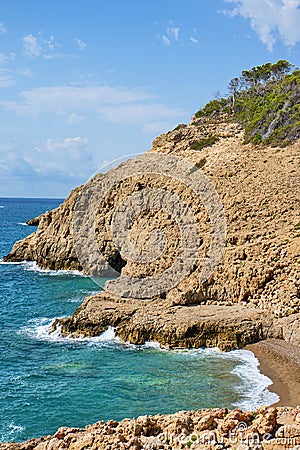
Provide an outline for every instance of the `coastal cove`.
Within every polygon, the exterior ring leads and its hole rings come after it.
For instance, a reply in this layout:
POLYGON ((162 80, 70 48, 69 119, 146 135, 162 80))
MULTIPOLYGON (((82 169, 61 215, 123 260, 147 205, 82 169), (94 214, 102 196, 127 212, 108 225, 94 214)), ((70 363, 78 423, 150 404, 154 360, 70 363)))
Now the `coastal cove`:
MULTIPOLYGON (((121 419, 145 414, 174 413, 179 410, 218 407, 253 409, 261 405, 275 403, 279 397, 267 389, 271 381, 261 374, 257 368, 258 362, 250 352, 242 350, 224 353, 212 349, 204 350, 164 350, 153 344, 138 346, 127 344, 115 338, 112 330, 97 338, 83 339, 63 339, 56 333, 48 335, 49 326, 55 318, 70 315, 81 303, 86 296, 99 292, 99 288, 88 278, 73 272, 39 270, 34 262, 17 264, 0 264, 1 297, 1 397, 4 402, 0 436, 1 441, 19 441, 55 432, 61 425, 81 427, 98 420, 121 419)), ((42 199, 1 199, 0 223, 1 229, 1 256, 7 253, 15 241, 31 233, 35 229, 24 225, 26 220, 58 205, 61 201, 42 199)))
POLYGON ((0 16, 0 113, 1 117, 0 166, 0 450, 300 450, 300 0, 184 0, 147 1, 105 0, 36 2, 3 1, 0 16))

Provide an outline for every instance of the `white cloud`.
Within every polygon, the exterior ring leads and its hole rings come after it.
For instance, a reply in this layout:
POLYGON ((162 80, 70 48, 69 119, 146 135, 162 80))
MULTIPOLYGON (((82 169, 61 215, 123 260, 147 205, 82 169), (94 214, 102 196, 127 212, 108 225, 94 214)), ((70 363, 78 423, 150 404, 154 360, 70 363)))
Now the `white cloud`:
POLYGON ((38 42, 38 38, 32 35, 33 34, 29 34, 23 37, 23 41, 24 51, 25 55, 32 57, 39 57, 41 54, 42 49, 38 42))
POLYGON ((163 44, 167 46, 170 45, 170 41, 168 37, 164 35, 162 35, 162 38, 161 36, 163 44))
POLYGON ((0 150, 0 174, 1 178, 8 177, 8 176, 15 177, 22 177, 31 176, 35 174, 35 173, 31 165, 25 160, 23 156, 18 155, 15 149, 9 149, 4 150, 0 150))
POLYGON ((15 60, 16 56, 17 55, 13 52, 12 52, 9 54, 0 53, 0 64, 5 64, 14 60, 15 60))
POLYGON ((34 58, 42 57, 46 59, 52 59, 56 57, 61 56, 57 50, 61 46, 55 42, 54 36, 52 34, 47 40, 43 37, 40 31, 37 36, 30 34, 25 35, 22 40, 23 42, 24 54, 29 57, 34 58))
POLYGON ((195 43, 193 44, 197 44, 198 43, 198 39, 192 36, 190 36, 190 42, 195 43))
POLYGON ((195 28, 191 31, 189 32, 194 34, 189 36, 187 35, 182 35, 182 31, 180 27, 177 26, 171 19, 166 27, 164 34, 158 36, 158 38, 162 41, 164 45, 168 46, 172 44, 179 44, 183 46, 189 41, 191 43, 196 44, 198 43, 198 39, 193 35, 197 33, 197 29, 195 28))
POLYGON ((85 116, 83 115, 81 115, 75 112, 72 112, 68 117, 68 123, 72 125, 80 122, 84 120, 85 118, 85 116))
POLYGON ((27 78, 31 78, 32 76, 32 72, 29 68, 25 68, 22 72, 22 75, 26 77, 27 78))
POLYGON ((11 86, 15 84, 15 81, 12 79, 11 72, 9 69, 0 68, 0 88, 7 87, 11 86))
POLYGON ((232 3, 236 5, 232 10, 221 11, 231 17, 239 15, 250 20, 251 28, 258 34, 259 38, 267 47, 271 52, 275 43, 279 38, 287 47, 292 47, 300 41, 300 0, 223 0, 227 3, 232 3))
POLYGON ((47 46, 49 50, 55 50, 55 49, 57 45, 54 40, 54 36, 52 34, 49 39, 44 41, 45 45, 47 46))
POLYGON ((1 101, 0 104, 4 110, 15 112, 17 115, 37 118, 43 114, 52 114, 59 115, 70 124, 75 124, 85 120, 88 116, 104 118, 108 122, 124 125, 131 125, 136 126, 145 131, 153 130, 162 131, 161 124, 168 124, 163 128, 171 127, 187 113, 180 108, 173 108, 155 101, 154 97, 139 89, 134 89, 118 88, 107 86, 93 86, 85 87, 63 86, 36 88, 20 92, 19 101, 1 101))
POLYGON ((7 32, 7 30, 3 24, 4 23, 0 22, 0 34, 3 34, 7 32))
POLYGON ((6 111, 14 111, 17 115, 37 117, 43 113, 69 114, 75 111, 84 110, 96 111, 102 106, 106 104, 118 104, 135 102, 148 100, 153 97, 148 94, 138 89, 130 89, 119 87, 102 86, 98 87, 94 86, 89 87, 59 86, 50 87, 34 88, 30 90, 21 91, 19 95, 20 101, 1 101, 0 104, 6 111))
POLYGON ((87 179, 95 170, 99 161, 95 162, 88 148, 88 138, 77 137, 57 138, 49 138, 43 143, 29 150, 25 151, 19 148, 15 148, 10 145, 0 147, 0 175, 3 177, 30 177, 31 180, 36 179, 44 180, 48 179, 57 180, 61 179, 66 181, 72 179, 76 182, 87 179))
POLYGON ((79 50, 84 50, 86 48, 87 44, 85 42, 78 38, 76 38, 75 41, 79 50))
POLYGON ((168 35, 172 37, 177 41, 179 40, 179 36, 180 28, 175 26, 171 27, 168 27, 167 30, 168 35))
POLYGON ((87 148, 88 142, 88 138, 76 137, 47 139, 46 143, 36 147, 25 155, 25 159, 31 166, 36 174, 40 176, 58 176, 75 178, 88 176, 93 167, 93 159, 87 148))

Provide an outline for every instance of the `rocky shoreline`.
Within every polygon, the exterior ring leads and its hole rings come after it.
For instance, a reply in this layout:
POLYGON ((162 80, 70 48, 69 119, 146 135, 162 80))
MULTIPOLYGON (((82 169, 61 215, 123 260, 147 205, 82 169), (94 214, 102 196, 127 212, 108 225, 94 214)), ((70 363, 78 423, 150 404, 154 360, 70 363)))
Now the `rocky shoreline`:
POLYGON ((300 319, 299 315, 295 314, 286 318, 278 319, 271 315, 267 316, 262 310, 239 305, 182 305, 170 304, 161 300, 144 300, 117 298, 104 292, 100 294, 86 298, 82 304, 70 318, 58 319, 52 324, 52 332, 59 328, 61 335, 73 337, 94 337, 102 333, 110 326, 114 327, 116 335, 124 341, 134 344, 141 345, 148 341, 157 341, 162 347, 173 348, 180 347, 185 348, 218 347, 222 352, 245 347, 250 344, 269 338, 278 338, 290 341, 298 339, 298 334, 291 334, 291 321, 294 320, 296 326, 300 319))
MULTIPOLYGON (((147 176, 128 179, 115 187, 103 201, 95 216, 98 244, 109 262, 128 276, 155 276, 173 262, 171 251, 177 251, 178 236, 171 218, 151 212, 148 216, 138 218, 133 230, 137 245, 142 249, 146 228, 164 230, 169 242, 159 260, 142 269, 131 263, 124 263, 109 233, 113 207, 130 194, 145 187, 170 190, 182 195, 198 221, 202 242, 198 261, 187 278, 163 295, 144 300, 113 295, 106 292, 87 298, 71 317, 54 321, 53 330, 59 328, 63 335, 95 337, 112 325, 121 339, 138 345, 153 340, 166 347, 219 347, 224 352, 268 339, 280 339, 289 346, 300 346, 300 220, 299 215, 300 193, 300 141, 281 149, 243 144, 243 131, 240 126, 220 118, 193 120, 190 125, 182 125, 156 139, 150 151, 184 158, 195 165, 195 170, 200 167, 214 185, 224 205, 227 224, 227 241, 223 256, 213 275, 204 283, 200 283, 201 263, 209 248, 209 218, 191 191, 185 192, 177 181, 147 176), (213 135, 217 138, 216 143, 200 151, 196 149, 200 141, 213 135)), ((292 448, 300 443, 300 410, 291 408, 263 408, 255 412, 245 413, 221 409, 177 413, 173 415, 149 417, 90 425, 84 430, 62 428, 52 437, 31 440, 22 444, 0 444, 0 449, 31 450, 79 449, 216 448, 238 448, 228 440, 228 432, 258 433, 258 448, 292 448), (212 432, 214 439, 209 443, 179 442, 179 436, 212 432), (173 442, 157 442, 157 436, 172 435, 173 442), (245 430, 238 429, 239 423, 246 423, 245 430), (268 439, 264 439, 265 433, 270 433, 268 439)), ((61 269, 78 270, 83 269, 74 250, 72 220, 76 200, 81 191, 80 187, 75 189, 61 206, 32 220, 31 224, 38 225, 37 231, 15 245, 4 261, 8 262, 28 260, 37 262, 40 267, 55 270, 61 269)), ((283 365, 290 360, 279 357, 278 364, 283 365)), ((242 441, 240 449, 254 447, 242 441)))
MULTIPOLYGON (((113 188, 103 201, 95 216, 95 226, 99 248, 110 264, 122 271, 123 276, 155 277, 172 264, 174 252, 178 252, 178 233, 171 218, 151 212, 139 218, 132 231, 137 246, 142 250, 147 233, 151 233, 154 228, 165 233, 169 243, 161 257, 153 263, 139 266, 122 260, 109 231, 114 207, 131 194, 146 187, 154 189, 167 189, 181 196, 190 208, 199 224, 199 232, 202 242, 199 251, 199 257, 190 274, 177 286, 158 298, 169 304, 188 305, 192 304, 205 305, 212 304, 230 306, 235 304, 263 310, 277 318, 287 317, 300 312, 300 223, 299 214, 300 192, 300 141, 281 149, 270 147, 256 147, 251 144, 243 144, 243 130, 236 124, 226 122, 224 118, 193 120, 190 125, 183 125, 155 139, 150 153, 169 154, 183 158, 199 167, 214 186, 224 206, 227 225, 227 242, 221 261, 211 277, 204 283, 198 283, 204 259, 209 249, 210 239, 209 218, 201 203, 189 189, 185 189, 176 180, 164 177, 138 176, 128 177, 113 188), (212 134, 219 139, 215 144, 199 151, 194 149, 197 142, 212 134)), ((33 223, 39 223, 37 231, 15 245, 10 253, 4 257, 4 261, 10 262, 27 260, 36 262, 42 268, 56 270, 63 269, 82 270, 74 248, 72 222, 74 208, 82 187, 77 187, 63 204, 53 211, 49 211, 35 219, 33 223)))
POLYGON ((252 449, 280 449, 297 448, 300 443, 300 409, 283 407, 264 407, 252 412, 244 412, 238 409, 229 411, 225 408, 217 409, 182 412, 169 415, 141 416, 135 419, 125 419, 120 422, 113 421, 103 422, 98 422, 83 429, 62 427, 52 436, 46 436, 39 439, 32 439, 20 444, 10 443, 0 444, 0 450, 122 450, 126 449, 137 450, 147 450, 163 449, 167 450, 192 449, 252 449))

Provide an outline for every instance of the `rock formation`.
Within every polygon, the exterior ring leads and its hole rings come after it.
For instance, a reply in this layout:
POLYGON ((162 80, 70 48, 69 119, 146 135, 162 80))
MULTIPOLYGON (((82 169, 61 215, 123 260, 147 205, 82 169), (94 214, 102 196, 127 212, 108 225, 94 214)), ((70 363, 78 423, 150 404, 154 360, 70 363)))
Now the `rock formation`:
MULTIPOLYGON (((93 335, 104 330, 104 325, 117 325, 117 333, 124 338, 133 342, 141 342, 154 335, 163 344, 172 346, 172 339, 168 335, 176 324, 179 313, 174 314, 177 305, 179 311, 183 311, 183 305, 202 305, 203 316, 193 313, 199 307, 187 308, 180 316, 185 317, 186 323, 184 334, 192 332, 193 338, 188 340, 174 338, 174 345, 181 344, 192 346, 216 343, 225 349, 239 347, 269 335, 286 338, 296 344, 300 342, 298 330, 300 295, 300 230, 299 206, 300 200, 300 142, 281 148, 243 144, 243 132, 239 125, 228 122, 225 116, 213 118, 193 118, 190 125, 182 125, 154 140, 151 152, 178 156, 193 163, 196 171, 199 167, 214 185, 224 206, 227 224, 227 243, 222 259, 212 276, 203 284, 198 283, 204 257, 208 250, 210 239, 209 219, 206 211, 192 191, 181 185, 176 179, 149 175, 128 177, 114 187, 102 201, 95 216, 95 225, 99 247, 111 265, 125 275, 151 277, 160 273, 172 264, 174 256, 178 250, 178 234, 173 219, 163 212, 151 211, 138 217, 131 230, 131 237, 136 246, 143 249, 149 235, 154 229, 162 230, 166 235, 168 244, 161 257, 148 264, 138 265, 129 261, 124 261, 114 244, 109 230, 114 208, 128 195, 144 188, 167 189, 180 195, 189 206, 197 220, 202 241, 198 261, 189 276, 165 295, 159 295, 147 305, 139 300, 122 299, 122 294, 114 299, 105 294, 87 299, 71 319, 63 320, 62 329, 64 333, 93 335), (231 344, 222 344, 228 339, 218 331, 220 326, 211 326, 206 338, 199 331, 199 326, 208 331, 204 307, 216 305, 213 315, 220 314, 220 306, 233 308, 241 323, 248 320, 248 307, 254 324, 247 335, 246 326, 227 341, 231 344), (157 332, 163 326, 164 309, 174 320, 169 330, 157 332), (210 136, 215 136, 213 145, 197 150, 199 142, 205 142, 210 136), (262 325, 261 310, 273 325, 262 325), (149 313, 155 308, 155 304, 161 315, 149 313), (210 336, 214 333, 220 337, 213 340, 210 336), (112 313, 106 315, 113 301, 112 313), (152 320, 147 320, 148 311, 152 320)), ((81 265, 76 256, 72 238, 72 220, 74 206, 82 188, 75 189, 61 206, 40 216, 37 231, 15 245, 5 261, 35 260, 42 268, 57 269, 81 269, 81 265)), ((228 313, 222 312, 220 317, 228 326, 231 310, 227 309, 228 313)))
MULTIPOLYGON (((166 347, 218 347, 225 351, 268 338, 279 338, 296 345, 300 345, 300 219, 299 215, 300 193, 300 141, 281 149, 243 143, 243 131, 238 124, 228 122, 225 116, 213 118, 193 118, 190 125, 182 125, 154 140, 151 152, 178 156, 192 163, 195 170, 201 169, 215 187, 224 206, 227 225, 227 242, 221 261, 211 276, 202 285, 199 281, 203 260, 209 249, 210 239, 210 221, 206 210, 192 191, 183 186, 174 178, 149 175, 136 175, 120 181, 102 200, 95 213, 95 227, 98 245, 109 264, 126 276, 154 277, 171 265, 179 250, 178 230, 172 216, 163 211, 150 211, 137 217, 130 231, 132 241, 137 248, 145 250, 149 235, 155 230, 163 231, 167 239, 162 256, 151 262, 140 266, 124 259, 114 244, 110 229, 114 209, 129 195, 147 188, 170 190, 183 198, 197 220, 201 242, 198 260, 189 275, 175 287, 150 299, 131 298, 126 295, 112 295, 106 292, 87 298, 71 317, 54 321, 53 330, 59 327, 63 335, 82 336, 97 336, 112 325, 120 339, 140 345, 151 339, 166 347)), ((272 449, 291 448, 300 443, 300 410, 288 408, 263 408, 253 413, 246 413, 236 410, 229 412, 223 409, 182 412, 165 416, 148 416, 119 422, 99 422, 84 429, 60 428, 55 435, 31 440, 21 444, 0 444, 0 450, 113 449, 159 449, 206 448, 210 449, 237 448, 236 439, 233 444, 230 437, 238 435, 243 449, 253 448, 247 440, 255 436, 257 448, 272 449)), ((39 224, 37 231, 15 245, 5 261, 35 260, 41 268, 83 270, 75 251, 72 223, 76 202, 83 188, 73 190, 63 205, 32 220, 33 225, 39 224)))
POLYGON ((102 421, 92 425, 88 425, 85 429, 61 427, 53 436, 46 436, 39 439, 32 439, 21 444, 9 443, 0 444, 0 450, 110 450, 122 450, 126 449, 137 450, 165 450, 194 449, 220 450, 224 448, 231 449, 271 449, 282 450, 290 448, 298 448, 300 441, 300 409, 279 407, 263 407, 253 412, 244 412, 238 409, 229 411, 225 408, 208 410, 202 409, 198 411, 180 412, 168 415, 142 416, 135 419, 125 419, 120 422, 111 420, 105 423, 102 421))
POLYGON ((38 265, 42 268, 54 270, 81 270, 81 266, 79 263, 74 249, 72 237, 72 214, 78 193, 82 187, 78 187, 72 191, 68 198, 57 208, 40 215, 39 217, 28 220, 29 225, 38 225, 38 229, 33 233, 13 246, 11 253, 3 258, 6 262, 36 261, 38 265))
POLYGON ((86 298, 83 303, 70 318, 58 319, 53 325, 54 330, 60 324, 62 334, 75 337, 84 336, 94 337, 103 332, 110 326, 115 327, 115 332, 122 340, 136 344, 143 344, 148 341, 156 341, 162 346, 171 348, 178 347, 196 348, 203 347, 218 347, 222 350, 229 350, 243 347, 247 344, 256 342, 268 337, 278 337, 281 329, 274 329, 270 317, 265 317, 264 313, 260 310, 239 305, 228 306, 216 305, 166 305, 165 301, 157 300, 142 301, 135 299, 118 299, 105 293, 86 298))

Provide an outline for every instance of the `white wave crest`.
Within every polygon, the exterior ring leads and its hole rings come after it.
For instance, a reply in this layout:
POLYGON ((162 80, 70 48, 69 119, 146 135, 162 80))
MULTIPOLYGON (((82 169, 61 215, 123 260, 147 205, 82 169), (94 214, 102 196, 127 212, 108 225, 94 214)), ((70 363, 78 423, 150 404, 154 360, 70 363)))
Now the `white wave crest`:
POLYGON ((241 379, 241 383, 239 389, 242 399, 243 400, 232 406, 240 408, 243 410, 254 410, 263 405, 271 405, 279 400, 279 396, 275 393, 270 391, 268 388, 272 384, 272 380, 260 372, 259 367, 259 361, 251 351, 247 350, 233 350, 229 352, 222 352, 217 348, 203 348, 199 349, 177 349, 174 351, 185 352, 193 356, 208 357, 216 357, 229 360, 233 360, 237 363, 236 367, 230 372, 241 379))
POLYGON ((73 275, 85 277, 88 277, 78 270, 56 270, 44 269, 40 268, 36 262, 34 261, 24 261, 21 263, 24 267, 24 270, 29 271, 36 272, 53 276, 60 275, 73 275))
POLYGON ((82 273, 81 271, 77 270, 58 270, 44 269, 40 268, 36 262, 34 261, 9 262, 3 261, 3 259, 0 260, 0 265, 19 265, 23 266, 24 270, 32 272, 37 272, 42 274, 46 274, 51 276, 62 275, 74 275, 83 277, 88 278, 89 276, 82 273))
POLYGON ((234 357, 238 361, 242 361, 242 364, 238 364, 232 371, 232 373, 238 376, 243 382, 241 389, 243 400, 236 405, 238 407, 245 410, 253 410, 264 405, 270 405, 277 402, 280 398, 275 392, 271 392, 268 388, 272 384, 272 380, 260 372, 259 367, 259 361, 251 351, 247 350, 236 350, 229 353, 230 357, 234 357))
POLYGON ((22 426, 18 425, 16 425, 12 422, 8 424, 4 424, 3 430, 0 430, 0 442, 5 442, 17 440, 18 438, 19 433, 21 433, 24 429, 22 426))
POLYGON ((21 265, 24 263, 22 262, 9 262, 3 261, 3 259, 0 260, 0 265, 21 265))
POLYGON ((31 338, 43 341, 62 343, 66 343, 70 342, 75 343, 87 343, 91 345, 98 343, 111 343, 118 342, 121 340, 115 336, 115 329, 112 327, 108 327, 107 330, 98 336, 94 337, 81 337, 75 338, 68 336, 62 336, 61 331, 61 327, 57 326, 55 331, 51 332, 52 325, 56 318, 49 319, 49 318, 44 317, 30 320, 28 326, 22 328, 20 332, 26 334, 31 338))

